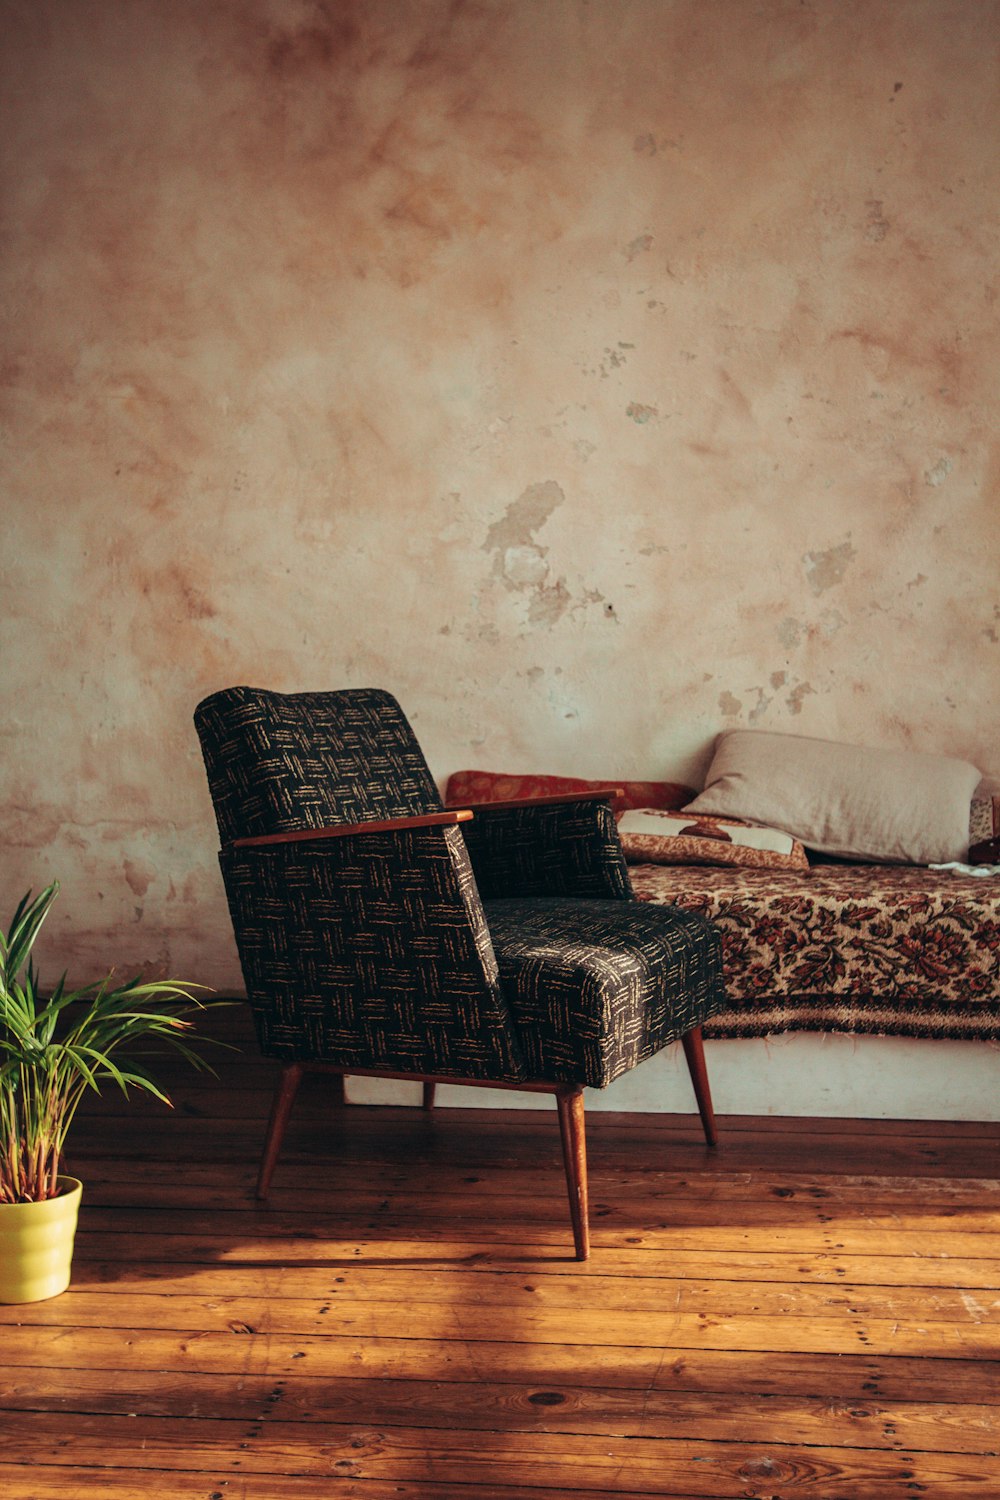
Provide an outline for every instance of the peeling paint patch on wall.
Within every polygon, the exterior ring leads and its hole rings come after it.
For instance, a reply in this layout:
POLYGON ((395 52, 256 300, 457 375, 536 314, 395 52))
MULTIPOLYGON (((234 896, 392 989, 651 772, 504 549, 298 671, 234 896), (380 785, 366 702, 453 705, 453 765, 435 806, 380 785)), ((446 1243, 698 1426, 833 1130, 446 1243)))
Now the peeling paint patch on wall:
POLYGON ((814 694, 815 690, 807 681, 796 686, 788 696, 787 701, 789 710, 794 716, 801 713, 804 699, 810 695, 814 694))
POLYGON ((565 495, 558 484, 550 480, 529 485, 507 508, 502 518, 490 526, 484 545, 484 550, 494 552, 502 570, 502 559, 508 550, 519 548, 533 548, 540 551, 534 541, 535 533, 541 529, 558 506, 564 503, 565 495))
POLYGON ((942 456, 924 473, 925 484, 930 487, 940 487, 952 472, 953 464, 947 456, 942 456))
POLYGON ((855 549, 849 540, 838 546, 818 552, 808 552, 804 557, 807 578, 811 591, 817 595, 821 594, 843 582, 847 570, 856 555, 855 549))
POLYGON ((552 514, 566 499, 561 487, 552 480, 530 485, 509 505, 502 518, 490 526, 483 549, 494 554, 493 572, 507 590, 526 594, 528 598, 528 622, 533 625, 553 625, 571 604, 571 598, 563 577, 552 579, 547 549, 534 539, 552 514))

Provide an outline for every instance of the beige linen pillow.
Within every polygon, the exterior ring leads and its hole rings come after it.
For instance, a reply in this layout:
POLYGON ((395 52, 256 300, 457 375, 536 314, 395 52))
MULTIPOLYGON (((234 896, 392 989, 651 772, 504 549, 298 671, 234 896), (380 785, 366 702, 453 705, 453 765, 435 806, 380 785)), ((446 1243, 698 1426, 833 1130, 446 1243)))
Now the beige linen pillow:
POLYGON ((719 736, 704 791, 683 811, 738 819, 782 829, 816 851, 842 857, 889 863, 930 864, 964 860, 968 851, 970 803, 981 778, 977 769, 963 760, 918 752, 881 750, 798 736, 750 730, 733 730, 719 736))

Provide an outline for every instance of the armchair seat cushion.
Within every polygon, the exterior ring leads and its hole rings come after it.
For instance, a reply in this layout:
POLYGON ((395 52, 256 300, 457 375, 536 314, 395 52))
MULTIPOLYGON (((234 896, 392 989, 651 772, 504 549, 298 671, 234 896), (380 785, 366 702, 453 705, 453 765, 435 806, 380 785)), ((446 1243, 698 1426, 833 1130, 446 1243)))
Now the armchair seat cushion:
POLYGON ((703 1022, 725 1005, 720 936, 712 923, 692 912, 622 900, 583 900, 556 897, 494 900, 484 903, 505 997, 518 1026, 520 1044, 531 1076, 603 1088, 620 1075, 703 1022))

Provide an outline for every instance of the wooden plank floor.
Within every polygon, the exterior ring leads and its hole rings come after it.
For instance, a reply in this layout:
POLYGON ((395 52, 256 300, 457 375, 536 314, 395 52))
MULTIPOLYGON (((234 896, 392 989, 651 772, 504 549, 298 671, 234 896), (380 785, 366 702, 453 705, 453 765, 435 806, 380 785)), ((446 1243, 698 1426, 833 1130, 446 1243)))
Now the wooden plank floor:
MULTIPOLYGON (((251 1194, 273 1074, 247 1040, 245 1053, 221 1055, 218 1080, 176 1074, 174 1110, 107 1097, 80 1120, 72 1166, 86 1183, 72 1288, 59 1299, 0 1311, 0 1493, 8 1500, 97 1495, 112 1500, 418 1500, 565 1500, 571 1497, 738 1497, 742 1500, 996 1500, 1000 1495, 1000 1214, 997 1126, 723 1118, 719 1152, 705 1149, 695 1117, 593 1115, 589 1122, 594 1257, 585 1267, 573 1262, 555 1113, 329 1107, 320 1081, 305 1085, 267 1207, 251 1194)), ((237 1007, 219 1028, 244 1035, 245 1017, 237 1007)))

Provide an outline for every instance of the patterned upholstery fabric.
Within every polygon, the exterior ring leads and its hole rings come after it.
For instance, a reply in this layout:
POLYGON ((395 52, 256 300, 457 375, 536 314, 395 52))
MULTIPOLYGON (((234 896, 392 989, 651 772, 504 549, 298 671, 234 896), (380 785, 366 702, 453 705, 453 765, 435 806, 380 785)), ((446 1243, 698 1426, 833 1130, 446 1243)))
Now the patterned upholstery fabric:
POLYGON ((527 1076, 462 837, 457 826, 400 832, 366 833, 331 840, 223 850, 220 858, 244 974, 263 1053, 288 1060, 323 1060, 337 1064, 520 1082, 527 1076))
POLYGON ((572 896, 582 898, 631 898, 632 890, 611 804, 603 801, 517 808, 478 808, 472 822, 462 825, 480 893, 484 900, 513 896, 572 896))
POLYGON ((688 913, 643 907, 633 897, 612 811, 602 802, 490 810, 469 824, 417 829, 373 830, 252 847, 233 847, 232 840, 438 812, 442 806, 422 754, 395 699, 379 690, 287 695, 236 687, 205 700, 195 714, 223 845, 220 861, 247 989, 263 1053, 285 1060, 513 1083, 534 1080, 604 1084, 710 1016, 724 1002, 718 936, 709 923, 688 913), (487 919, 481 891, 515 898, 491 901, 487 919))
POLYGON ((440 810, 442 803, 421 750, 396 700, 383 690, 367 689, 287 695, 237 686, 214 695, 202 702, 194 713, 222 841, 348 823, 388 819, 440 810))
POLYGON ((486 912, 504 988, 516 1017, 529 1069, 537 1077, 603 1087, 703 1021, 725 1003, 720 937, 707 921, 690 913, 619 901, 546 899, 488 901, 486 912))
POLYGON ((706 1027, 706 1036, 735 1037, 804 1030, 965 1039, 1000 1039, 1000 881, 919 867, 835 863, 815 865, 802 872, 632 865, 632 883, 641 901, 675 905, 711 918, 721 932, 729 1003, 706 1027))

